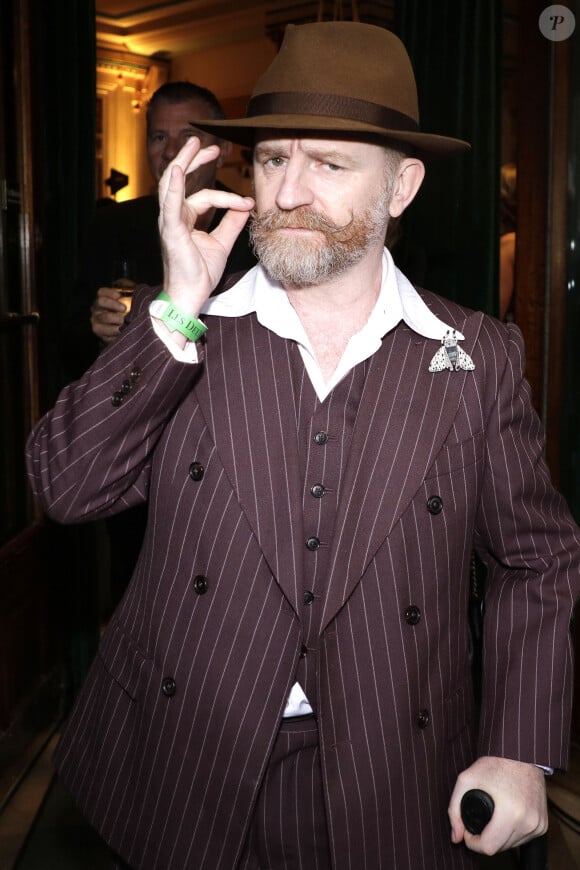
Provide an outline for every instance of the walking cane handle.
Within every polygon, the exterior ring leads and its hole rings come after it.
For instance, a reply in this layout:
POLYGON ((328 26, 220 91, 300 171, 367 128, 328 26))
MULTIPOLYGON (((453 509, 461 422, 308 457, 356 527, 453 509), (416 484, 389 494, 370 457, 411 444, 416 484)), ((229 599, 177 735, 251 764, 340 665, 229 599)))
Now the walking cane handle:
MULTIPOLYGON (((484 791, 477 789, 471 789, 464 794, 461 801, 461 816, 466 829, 473 834, 480 834, 493 815, 494 803, 490 795, 484 791)), ((548 864, 547 835, 546 834, 531 840, 521 846, 519 850, 521 870, 548 870, 548 864)))

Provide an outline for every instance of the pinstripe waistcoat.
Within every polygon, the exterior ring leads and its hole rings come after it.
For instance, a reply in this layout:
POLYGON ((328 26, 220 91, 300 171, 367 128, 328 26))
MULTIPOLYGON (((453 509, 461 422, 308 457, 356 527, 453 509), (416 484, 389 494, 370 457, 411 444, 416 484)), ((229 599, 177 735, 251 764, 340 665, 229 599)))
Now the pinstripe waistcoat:
MULTIPOLYGON (((571 657, 569 627, 573 598, 578 596, 579 554, 577 531, 541 460, 542 432, 523 379, 522 341, 517 329, 425 294, 436 315, 463 332, 475 371, 429 373, 428 365, 439 345, 399 324, 369 361, 340 482, 318 638, 315 688, 328 825, 334 870, 437 870, 472 866, 468 851, 451 845, 445 809, 457 774, 478 752, 560 766, 566 764, 570 710, 571 657), (483 702, 478 732, 475 728, 466 621, 470 554, 474 545, 487 555, 489 591, 486 604, 483 702)), ((292 346, 260 326, 253 315, 237 318, 209 317, 205 360, 195 367, 175 361, 153 332, 148 314, 136 308, 134 321, 79 382, 68 387, 28 440, 29 474, 46 510, 60 522, 88 521, 149 498, 148 529, 136 573, 105 634, 98 655, 68 723, 57 754, 58 770, 89 820, 132 867, 153 870, 234 870, 288 694, 296 677, 303 641, 303 562, 311 529, 304 526, 302 478, 290 360, 292 346)))

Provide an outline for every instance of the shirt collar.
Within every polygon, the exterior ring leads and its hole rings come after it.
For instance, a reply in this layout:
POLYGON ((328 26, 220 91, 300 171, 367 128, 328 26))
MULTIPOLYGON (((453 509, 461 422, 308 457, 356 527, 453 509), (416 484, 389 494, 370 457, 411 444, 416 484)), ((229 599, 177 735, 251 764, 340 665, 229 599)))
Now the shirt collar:
MULTIPOLYGON (((207 314, 228 317, 239 317, 254 312, 261 324, 279 336, 297 342, 310 377, 320 398, 324 398, 337 383, 357 364, 370 357, 380 346, 383 337, 402 321, 415 332, 424 337, 441 341, 448 330, 454 329, 435 316, 409 281, 395 265, 390 252, 384 248, 381 288, 376 304, 365 326, 351 338, 331 382, 324 382, 316 361, 312 347, 300 320, 281 285, 271 279, 260 264, 251 269, 233 287, 219 295, 208 299, 202 311, 207 314)), ((457 339, 461 340, 465 337, 456 330, 457 339)))
MULTIPOLYGON (((237 317, 255 312, 260 323, 282 337, 296 339, 296 328, 303 332, 300 321, 281 285, 270 278, 260 264, 248 271, 232 288, 217 296, 210 297, 204 307, 203 312, 211 315, 237 317)), ((383 255, 383 268, 381 288, 378 300, 363 331, 370 325, 382 337, 402 320, 414 331, 424 337, 441 340, 447 330, 452 328, 434 315, 409 281, 395 265, 390 252, 385 247, 383 255)), ((465 337, 456 330, 457 338, 461 341, 465 337)))

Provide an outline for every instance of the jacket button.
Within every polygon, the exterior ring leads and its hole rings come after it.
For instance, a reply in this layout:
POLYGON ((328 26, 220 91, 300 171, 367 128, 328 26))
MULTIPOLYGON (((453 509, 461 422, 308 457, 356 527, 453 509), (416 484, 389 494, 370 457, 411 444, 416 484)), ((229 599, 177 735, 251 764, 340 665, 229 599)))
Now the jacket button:
POLYGON ((118 407, 122 405, 124 400, 124 397, 122 393, 117 390, 112 396, 111 402, 114 407, 118 407))
POLYGON ((308 550, 313 552, 319 549, 320 545, 320 541, 318 537, 314 536, 310 536, 306 541, 306 546, 308 550))
POLYGON ((308 650, 306 645, 302 644, 300 652, 300 658, 304 658, 306 655, 308 650))
POLYGON ((310 490, 311 495, 316 498, 321 498, 325 493, 325 487, 321 484, 314 484, 310 490))
POLYGON ((325 431, 320 431, 315 433, 313 437, 314 442, 318 445, 325 445, 328 440, 328 435, 325 431))
POLYGON ((313 602, 315 597, 313 593, 311 591, 307 590, 305 591, 304 592, 304 603, 305 605, 309 605, 313 602))
POLYGON ((206 576, 202 575, 197 575, 193 581, 193 586, 194 590, 198 595, 202 595, 206 593, 208 589, 208 581, 206 576))
POLYGON ((434 495, 428 498, 427 504, 427 508, 429 512, 433 515, 437 515, 442 511, 443 507, 443 502, 439 495, 434 495))
POLYGON ((202 480, 205 471, 204 467, 201 463, 197 462, 192 462, 189 468, 189 475, 192 480, 197 482, 202 480))
POLYGON ((415 605, 411 605, 406 608, 404 616, 406 621, 409 625, 417 625, 421 618, 421 612, 419 608, 415 605))
POLYGON ((428 726, 430 719, 429 711, 427 709, 423 709, 418 712, 417 718, 417 723, 419 728, 422 729, 426 728, 428 726))
POLYGON ((175 695, 176 689, 176 685, 175 680, 171 677, 165 677, 162 681, 161 689, 163 694, 167 697, 171 697, 175 695))
POLYGON ((130 373, 130 379, 132 383, 136 383, 139 379, 141 375, 141 369, 134 365, 130 373))
POLYGON ((123 395, 125 395, 129 393, 133 388, 132 384, 129 380, 125 380, 121 385, 119 392, 123 395))

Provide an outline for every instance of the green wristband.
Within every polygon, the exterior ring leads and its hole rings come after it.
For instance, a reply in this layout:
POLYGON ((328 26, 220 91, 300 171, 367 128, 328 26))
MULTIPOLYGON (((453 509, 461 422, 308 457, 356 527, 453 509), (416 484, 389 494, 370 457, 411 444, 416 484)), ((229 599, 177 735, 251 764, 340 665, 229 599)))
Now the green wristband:
POLYGON ((170 299, 170 298, 163 290, 151 304, 149 311, 152 316, 162 321, 170 331, 178 331, 192 342, 198 341, 207 331, 207 327, 203 322, 192 316, 185 314, 178 309, 170 299))

